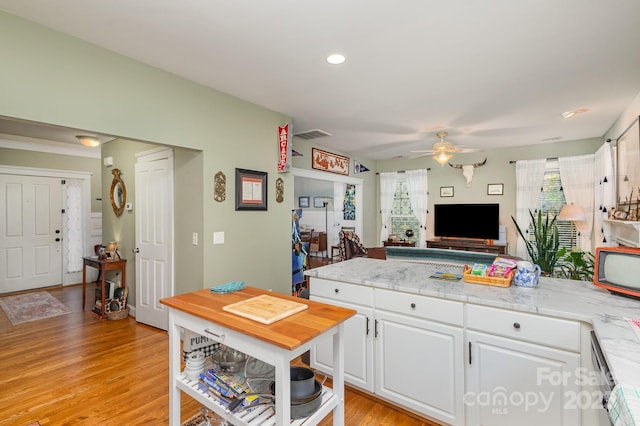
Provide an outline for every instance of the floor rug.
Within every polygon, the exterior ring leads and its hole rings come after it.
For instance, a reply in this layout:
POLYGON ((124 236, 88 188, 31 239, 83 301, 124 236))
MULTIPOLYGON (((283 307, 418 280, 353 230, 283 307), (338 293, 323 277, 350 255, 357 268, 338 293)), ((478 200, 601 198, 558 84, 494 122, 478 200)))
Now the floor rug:
POLYGON ((13 325, 53 317, 70 313, 70 309, 49 293, 45 291, 39 291, 35 292, 30 292, 16 295, 0 297, 0 306, 7 315, 13 325))

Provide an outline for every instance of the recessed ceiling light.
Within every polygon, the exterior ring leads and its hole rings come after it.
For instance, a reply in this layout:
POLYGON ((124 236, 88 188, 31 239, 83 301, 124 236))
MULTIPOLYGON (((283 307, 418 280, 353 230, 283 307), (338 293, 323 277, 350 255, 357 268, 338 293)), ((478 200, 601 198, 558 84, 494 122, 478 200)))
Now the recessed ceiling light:
POLYGON ((344 55, 338 54, 332 54, 327 57, 327 62, 334 65, 338 65, 344 63, 346 59, 344 55))

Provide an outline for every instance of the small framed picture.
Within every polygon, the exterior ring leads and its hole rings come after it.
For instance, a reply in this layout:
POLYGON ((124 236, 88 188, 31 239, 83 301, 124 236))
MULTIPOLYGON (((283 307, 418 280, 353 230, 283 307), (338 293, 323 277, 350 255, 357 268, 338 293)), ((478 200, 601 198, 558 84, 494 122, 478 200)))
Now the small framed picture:
POLYGON ((236 197, 235 210, 267 210, 267 172, 263 172, 236 168, 236 189, 235 187, 236 197))
POLYGON ((440 197, 453 197, 454 195, 454 187, 452 186, 447 186, 445 187, 440 187, 440 197))
POLYGON ((309 208, 310 206, 310 197, 308 196, 301 196, 303 197, 299 197, 299 208, 309 208))
POLYGON ((325 207, 325 203, 329 204, 329 198, 327 197, 314 197, 313 200, 313 207, 316 208, 323 208, 325 207))
POLYGON ((503 184, 501 183, 495 183, 493 184, 488 184, 487 187, 487 195, 503 195, 503 184))

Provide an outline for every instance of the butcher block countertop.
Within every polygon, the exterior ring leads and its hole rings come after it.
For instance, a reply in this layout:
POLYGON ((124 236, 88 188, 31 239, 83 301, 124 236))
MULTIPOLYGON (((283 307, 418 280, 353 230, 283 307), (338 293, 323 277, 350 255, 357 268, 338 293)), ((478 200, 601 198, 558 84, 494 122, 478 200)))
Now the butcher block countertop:
POLYGON ((292 350, 314 338, 331 328, 338 325, 356 314, 355 310, 349 309, 267 291, 250 287, 236 292, 225 294, 212 293, 208 288, 167 298, 161 299, 160 303, 170 307, 217 324, 288 350, 292 350), (264 324, 223 310, 224 306, 243 301, 260 295, 267 295, 307 305, 307 309, 284 318, 270 324, 264 324))

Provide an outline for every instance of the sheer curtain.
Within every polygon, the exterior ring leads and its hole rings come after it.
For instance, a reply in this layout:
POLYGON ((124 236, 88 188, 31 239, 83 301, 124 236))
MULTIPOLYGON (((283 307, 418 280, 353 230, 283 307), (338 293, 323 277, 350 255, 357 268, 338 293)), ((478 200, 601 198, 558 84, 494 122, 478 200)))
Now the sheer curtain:
POLYGON ((611 225, 603 221, 608 217, 608 212, 615 204, 615 194, 612 151, 610 143, 604 143, 594 155, 594 220, 593 233, 595 241, 595 246, 613 246, 618 245, 612 240, 611 225))
POLYGON ((379 174, 380 184, 380 204, 381 224, 380 241, 385 241, 388 239, 392 209, 396 186, 397 172, 384 172, 379 174))
POLYGON ((585 221, 575 222, 576 227, 580 234, 580 251, 592 252, 591 236, 593 224, 594 210, 594 154, 568 157, 559 157, 559 162, 560 178, 562 182, 562 186, 567 204, 574 204, 582 208, 586 217, 585 221))
POLYGON ((419 169, 405 172, 407 186, 411 207, 418 220, 419 225, 418 238, 418 247, 426 247, 426 220, 428 201, 428 184, 427 169, 419 169))
MULTIPOLYGON (((546 164, 546 159, 540 159, 536 160, 522 160, 516 162, 516 221, 521 230, 525 232, 528 228, 531 220, 529 212, 534 211, 537 205, 543 183, 546 164)), ((522 258, 528 258, 528 254, 525 243, 518 234, 516 248, 516 255, 522 258)))
POLYGON ((63 230, 64 236, 62 241, 64 253, 65 265, 65 273, 70 273, 82 271, 84 250, 83 245, 84 237, 83 228, 84 230, 83 199, 83 182, 80 180, 70 179, 66 179, 65 185, 62 186, 65 212, 63 216, 64 226, 63 230))

